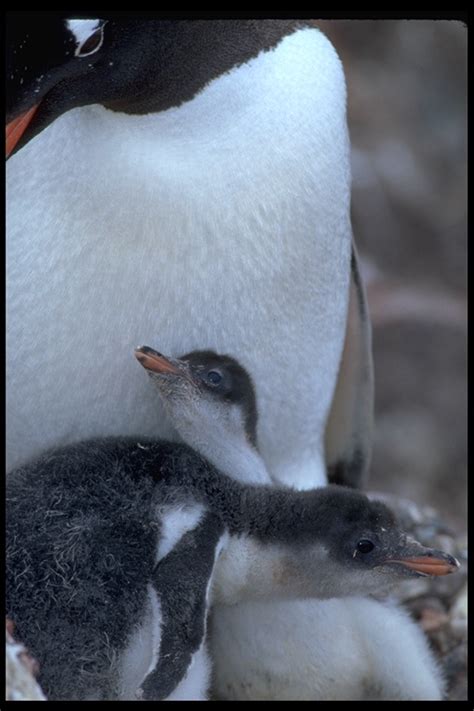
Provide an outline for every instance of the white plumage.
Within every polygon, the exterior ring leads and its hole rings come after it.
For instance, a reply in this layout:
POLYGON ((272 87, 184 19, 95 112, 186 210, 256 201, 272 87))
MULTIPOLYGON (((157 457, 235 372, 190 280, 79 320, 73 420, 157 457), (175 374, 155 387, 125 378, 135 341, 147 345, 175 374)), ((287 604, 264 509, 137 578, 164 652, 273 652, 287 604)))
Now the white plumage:
POLYGON ((8 459, 15 466, 49 445, 105 434, 170 434, 129 354, 136 342, 160 342, 165 352, 178 355, 200 347, 234 354, 253 375, 259 404, 259 443, 270 473, 284 483, 311 486, 325 483, 324 428, 335 386, 344 337, 348 297, 351 232, 349 217, 349 149, 345 116, 345 91, 341 65, 330 43, 315 29, 303 29, 288 37, 275 48, 209 83, 193 100, 162 113, 137 116, 115 113, 97 105, 72 110, 58 119, 9 160, 7 172, 8 367, 8 459), (111 367, 100 368, 95 355, 99 349, 111 367), (292 383, 282 393, 281 382, 292 383))

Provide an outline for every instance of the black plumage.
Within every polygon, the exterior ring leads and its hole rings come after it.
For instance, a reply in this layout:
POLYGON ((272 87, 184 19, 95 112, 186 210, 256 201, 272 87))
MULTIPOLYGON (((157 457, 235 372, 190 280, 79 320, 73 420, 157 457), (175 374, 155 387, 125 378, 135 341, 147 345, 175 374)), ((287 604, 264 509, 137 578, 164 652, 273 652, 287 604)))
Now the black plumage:
MULTIPOLYGON (((289 553, 298 575, 298 564, 308 579, 327 576, 328 590, 339 589, 333 570, 360 576, 403 556, 435 556, 454 568, 456 562, 451 557, 406 541, 386 506, 352 490, 334 486, 303 492, 269 486, 247 485, 222 474, 200 454, 184 444, 128 438, 110 438, 87 441, 51 451, 11 473, 7 481, 6 615, 15 622, 17 635, 40 662, 40 683, 50 699, 118 698, 120 685, 118 660, 144 617, 149 585, 160 600, 162 617, 161 636, 156 664, 142 684, 143 699, 166 699, 181 680, 205 637, 209 585, 214 570, 217 547, 224 531, 235 537, 251 537, 265 547, 289 553), (185 533, 162 559, 155 561, 161 538, 161 512, 168 506, 200 506, 203 513, 196 526, 185 533), (324 573, 324 560, 313 551, 322 545, 331 573, 324 573), (370 539, 370 551, 362 550, 358 544, 370 539)), ((207 353, 182 361, 170 361, 150 349, 142 349, 143 365, 153 367, 152 378, 162 389, 163 397, 198 398, 209 407, 242 407, 241 434, 242 447, 253 447, 246 431, 254 399, 247 397, 252 380, 230 357, 207 353), (222 378, 219 385, 208 380, 209 369, 218 367, 222 378), (178 390, 185 381, 187 390, 178 390)), ((414 574, 400 565, 389 572, 414 574)))

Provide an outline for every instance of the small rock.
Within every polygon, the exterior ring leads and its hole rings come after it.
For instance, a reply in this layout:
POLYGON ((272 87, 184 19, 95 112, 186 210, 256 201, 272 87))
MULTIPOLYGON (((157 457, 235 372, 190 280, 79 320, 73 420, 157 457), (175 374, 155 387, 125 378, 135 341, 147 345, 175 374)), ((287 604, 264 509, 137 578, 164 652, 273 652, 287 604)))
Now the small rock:
POLYGON ((437 630, 441 627, 449 622, 449 615, 444 612, 427 607, 422 610, 419 621, 420 625, 425 632, 431 632, 437 630))
POLYGON ((457 597, 451 609, 450 618, 453 631, 459 635, 467 635, 467 608, 468 604, 467 599, 467 585, 466 583, 457 597))
POLYGON ((410 601, 411 602, 407 605, 414 616, 417 619, 421 618, 424 610, 429 609, 439 613, 446 614, 447 612, 447 608, 443 601, 436 597, 425 597, 416 598, 410 601))
POLYGON ((6 701, 39 700, 45 701, 46 699, 33 674, 36 668, 36 663, 27 652, 23 645, 16 642, 11 635, 12 625, 7 620, 6 630, 6 701))

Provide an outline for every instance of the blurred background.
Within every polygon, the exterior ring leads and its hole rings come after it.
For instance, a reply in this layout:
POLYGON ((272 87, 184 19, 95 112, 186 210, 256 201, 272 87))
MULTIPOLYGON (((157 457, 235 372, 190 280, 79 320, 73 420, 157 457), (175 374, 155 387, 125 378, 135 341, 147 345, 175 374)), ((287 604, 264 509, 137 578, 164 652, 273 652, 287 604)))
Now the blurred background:
POLYGON ((375 439, 369 489, 396 493, 420 503, 435 506, 444 522, 460 532, 467 530, 467 80, 467 27, 459 21, 377 20, 328 20, 314 22, 332 41, 344 65, 348 92, 348 121, 352 147, 352 215, 355 238, 362 258, 373 328, 376 397, 375 408, 375 439))

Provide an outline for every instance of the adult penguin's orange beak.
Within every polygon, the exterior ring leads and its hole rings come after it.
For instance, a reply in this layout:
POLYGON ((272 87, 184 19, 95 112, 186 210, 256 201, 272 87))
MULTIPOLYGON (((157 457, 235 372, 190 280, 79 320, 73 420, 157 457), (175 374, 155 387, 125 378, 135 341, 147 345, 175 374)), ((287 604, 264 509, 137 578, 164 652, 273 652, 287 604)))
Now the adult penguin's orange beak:
POLYGON ((6 125, 6 158, 8 158, 12 152, 28 126, 30 123, 39 105, 37 104, 21 114, 6 125))

